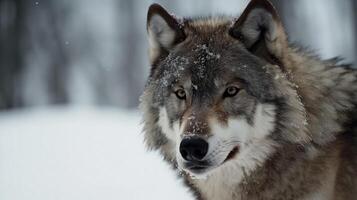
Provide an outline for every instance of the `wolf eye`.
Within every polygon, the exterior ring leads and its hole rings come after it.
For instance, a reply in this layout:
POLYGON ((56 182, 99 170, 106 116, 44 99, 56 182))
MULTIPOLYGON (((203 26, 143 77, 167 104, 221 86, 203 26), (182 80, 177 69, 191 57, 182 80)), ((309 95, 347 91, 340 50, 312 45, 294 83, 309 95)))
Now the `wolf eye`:
POLYGON ((178 99, 183 100, 187 99, 186 98, 186 93, 184 89, 179 89, 175 91, 175 93, 178 99))
POLYGON ((229 86, 231 87, 228 87, 224 93, 223 97, 225 98, 228 97, 234 97, 238 93, 240 89, 234 86, 229 86))

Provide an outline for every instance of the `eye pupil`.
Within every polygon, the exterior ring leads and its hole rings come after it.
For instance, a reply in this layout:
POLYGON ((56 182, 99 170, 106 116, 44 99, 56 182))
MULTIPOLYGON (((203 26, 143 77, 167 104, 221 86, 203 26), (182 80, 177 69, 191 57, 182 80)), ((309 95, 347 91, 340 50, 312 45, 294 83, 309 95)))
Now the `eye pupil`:
POLYGON ((236 95, 239 91, 240 90, 236 87, 233 86, 229 87, 228 87, 225 92, 224 95, 224 97, 232 97, 236 95))
POLYGON ((186 94, 184 90, 182 89, 180 89, 175 92, 175 93, 178 99, 185 100, 186 98, 186 94))
POLYGON ((234 94, 236 90, 234 87, 230 87, 228 90, 229 94, 234 94))

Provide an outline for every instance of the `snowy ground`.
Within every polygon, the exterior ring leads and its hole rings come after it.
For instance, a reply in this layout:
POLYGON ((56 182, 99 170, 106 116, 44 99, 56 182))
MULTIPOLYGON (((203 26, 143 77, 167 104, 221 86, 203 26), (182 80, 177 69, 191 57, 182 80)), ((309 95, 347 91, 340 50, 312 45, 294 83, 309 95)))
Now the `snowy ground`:
POLYGON ((148 200, 152 199, 159 200, 184 200, 192 199, 175 175, 156 153, 149 153, 145 150, 141 133, 140 118, 138 113, 119 110, 91 108, 46 108, 48 109, 17 111, 0 113, 0 200, 7 200, 132 200, 148 200))

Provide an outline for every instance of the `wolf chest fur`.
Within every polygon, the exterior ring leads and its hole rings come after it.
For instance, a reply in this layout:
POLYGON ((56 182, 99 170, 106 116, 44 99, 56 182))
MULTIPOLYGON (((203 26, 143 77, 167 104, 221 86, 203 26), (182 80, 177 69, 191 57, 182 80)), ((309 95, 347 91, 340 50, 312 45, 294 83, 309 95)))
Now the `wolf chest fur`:
POLYGON ((322 60, 289 44, 288 39, 279 16, 271 3, 267 0, 252 0, 242 14, 237 18, 224 16, 215 17, 181 18, 174 17, 158 4, 153 4, 148 11, 147 26, 151 69, 148 81, 141 99, 146 144, 150 149, 159 150, 166 161, 170 163, 198 199, 205 200, 291 200, 314 200, 318 199, 331 200, 348 200, 357 198, 357 72, 349 66, 340 64, 338 59, 322 60))

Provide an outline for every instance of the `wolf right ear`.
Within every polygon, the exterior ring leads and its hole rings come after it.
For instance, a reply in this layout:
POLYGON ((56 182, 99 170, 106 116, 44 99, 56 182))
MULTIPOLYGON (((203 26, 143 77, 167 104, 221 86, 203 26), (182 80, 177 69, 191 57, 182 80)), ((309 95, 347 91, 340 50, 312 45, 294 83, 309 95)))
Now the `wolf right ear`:
POLYGON ((185 39, 185 34, 182 25, 171 15, 161 6, 158 4, 152 4, 149 8, 147 18, 147 28, 149 40, 149 52, 151 64, 154 64, 157 60, 159 58, 167 55, 169 50, 177 44, 181 42, 185 39))
POLYGON ((252 52, 257 55, 265 58, 271 61, 271 56, 278 58, 282 57, 283 51, 287 45, 287 37, 281 21, 279 16, 276 10, 272 4, 269 0, 251 0, 241 16, 236 20, 234 24, 230 30, 230 35, 235 38, 243 42, 246 47, 252 52))

